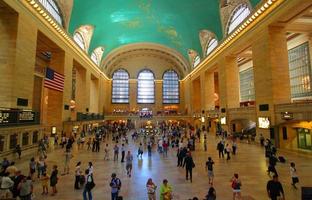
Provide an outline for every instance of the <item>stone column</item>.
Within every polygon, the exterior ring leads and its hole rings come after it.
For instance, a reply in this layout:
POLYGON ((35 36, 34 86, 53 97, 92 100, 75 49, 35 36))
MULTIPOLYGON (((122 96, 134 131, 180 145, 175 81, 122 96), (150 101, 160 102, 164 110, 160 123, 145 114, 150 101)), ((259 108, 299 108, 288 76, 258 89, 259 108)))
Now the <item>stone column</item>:
MULTIPOLYGON (((288 54, 287 48, 286 33, 283 27, 268 27, 267 29, 263 29, 261 33, 257 34, 257 38, 252 45, 253 56, 254 72, 255 97, 256 105, 257 121, 258 119, 258 117, 268 117, 273 128, 275 124, 274 104, 290 103, 290 82, 289 77, 288 54), (262 105, 268 105, 268 110, 260 111, 259 106, 262 105)), ((257 134, 262 133, 265 137, 269 138, 270 130, 268 129, 259 129, 258 121, 257 124, 257 134)))
POLYGON ((214 72, 206 72, 205 75, 205 83, 204 85, 205 95, 203 99, 205 100, 205 110, 211 110, 215 108, 215 102, 214 95, 215 91, 214 76, 214 72))
MULTIPOLYGON (((64 78, 65 76, 64 82, 63 101, 63 105, 66 105, 70 106, 71 97, 72 91, 72 79, 73 61, 73 56, 67 52, 65 52, 64 65, 64 78)), ((69 107, 69 110, 63 110, 62 117, 63 121, 67 121, 71 116, 71 111, 69 107)))
POLYGON ((34 78, 34 74, 33 74, 35 66, 36 51, 37 39, 37 31, 36 24, 28 20, 22 20, 27 18, 21 13, 19 16, 17 32, 16 39, 16 46, 15 65, 13 69, 13 77, 14 81, 12 87, 12 102, 11 107, 16 107, 17 98, 23 98, 28 99, 28 104, 27 108, 31 109, 32 105, 32 101, 34 78))

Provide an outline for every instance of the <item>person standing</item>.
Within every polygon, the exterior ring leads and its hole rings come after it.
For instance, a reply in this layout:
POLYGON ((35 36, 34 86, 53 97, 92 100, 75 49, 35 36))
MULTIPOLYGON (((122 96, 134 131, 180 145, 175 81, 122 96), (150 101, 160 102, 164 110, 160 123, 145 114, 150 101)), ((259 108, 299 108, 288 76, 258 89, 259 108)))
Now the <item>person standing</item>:
POLYGON ((122 159, 121 157, 121 162, 124 162, 125 154, 125 148, 124 144, 122 144, 121 151, 122 159))
POLYGON ((88 164, 89 175, 93 175, 94 169, 93 164, 94 163, 90 162, 88 164))
POLYGON ((80 189, 79 185, 81 177, 81 163, 80 161, 76 164, 75 171, 75 181, 74 188, 76 189, 80 189))
POLYGON ((204 150, 207 151, 207 136, 205 132, 204 137, 204 150))
POLYGON ((272 153, 269 158, 269 164, 267 172, 268 172, 268 174, 269 176, 271 171, 272 172, 276 175, 278 175, 277 172, 276 168, 275 168, 277 161, 277 159, 272 153))
POLYGON ((93 189, 95 185, 93 179, 93 175, 91 174, 90 173, 89 169, 86 169, 85 172, 86 179, 86 183, 83 191, 83 200, 91 200, 93 199, 91 190, 93 189), (88 198, 87 196, 88 194, 88 198))
POLYGON ((52 194, 50 195, 54 196, 57 192, 56 185, 58 181, 58 177, 57 176, 58 174, 57 165, 54 165, 52 171, 50 178, 50 185, 52 188, 52 194))
POLYGON ((19 192, 19 194, 20 200, 29 200, 33 199, 31 197, 33 190, 33 186, 32 181, 30 177, 24 177, 22 181, 20 182, 18 186, 19 192))
POLYGON ((12 192, 10 190, 14 185, 14 183, 10 177, 9 178, 9 173, 7 172, 6 171, 3 175, 1 182, 0 191, 0 198, 3 199, 7 199, 12 198, 12 192))
POLYGON ((192 183, 192 170, 195 166, 191 153, 192 152, 188 152, 186 158, 185 156, 183 167, 185 167, 186 171, 186 180, 188 180, 188 175, 190 175, 190 180, 192 183))
POLYGON ((42 187, 42 195, 48 194, 48 184, 50 177, 46 174, 48 173, 44 172, 40 179, 42 187))
POLYGON ((206 198, 205 200, 216 200, 216 193, 215 189, 211 186, 208 191, 208 195, 207 193, 206 198))
POLYGON ((209 183, 212 187, 213 183, 213 179, 214 177, 213 168, 214 162, 211 157, 208 157, 208 161, 206 163, 206 169, 208 172, 209 183))
POLYGON ((151 157, 152 153, 152 146, 151 142, 148 142, 147 148, 148 152, 148 156, 151 157))
POLYGON ((142 160, 143 150, 143 146, 141 142, 138 149, 138 152, 137 157, 140 157, 142 160))
POLYGON ((171 200, 172 198, 172 187, 168 184, 168 180, 166 178, 165 180, 164 178, 163 183, 160 188, 160 200, 171 200))
POLYGON ((15 150, 18 155, 18 156, 20 160, 22 151, 20 145, 19 144, 17 145, 16 146, 15 150))
POLYGON ((276 175, 273 175, 273 179, 268 181, 266 188, 267 188, 268 197, 272 200, 277 200, 279 196, 280 197, 283 199, 282 200, 286 199, 285 198, 284 191, 282 185, 278 180, 278 175, 274 174, 276 175), (281 196, 282 194, 282 197, 281 196))
POLYGON ((217 149, 219 153, 219 158, 221 158, 221 155, 223 159, 224 157, 224 145, 221 140, 217 145, 217 149))
POLYGON ((34 179, 34 175, 36 171, 36 162, 34 157, 32 157, 29 163, 29 176, 30 176, 33 181, 34 179))
POLYGON ((233 155, 236 155, 237 148, 237 144, 234 140, 232 146, 232 151, 233 155))
POLYGON ((131 177, 132 167, 133 156, 129 150, 126 157, 126 168, 127 174, 130 178, 131 177))
POLYGON ((242 184, 237 173, 235 173, 231 180, 232 184, 231 184, 233 192, 233 200, 237 199, 236 198, 236 197, 240 200, 241 198, 241 188, 242 184))
POLYGON ((156 200, 156 190, 157 186, 155 184, 152 180, 153 179, 149 178, 146 184, 148 196, 148 200, 156 200))
POLYGON ((113 149, 114 151, 114 161, 118 161, 119 149, 118 145, 116 144, 113 149))
POLYGON ((290 164, 290 174, 292 179, 292 183, 291 185, 296 189, 297 189, 296 184, 296 183, 300 182, 299 181, 296 168, 295 165, 295 164, 296 163, 292 162, 290 164))
POLYGON ((66 149, 65 154, 64 170, 64 174, 69 174, 69 165, 70 161, 73 156, 70 151, 70 149, 66 149))
POLYGON ((111 178, 112 178, 110 183, 111 191, 111 200, 118 200, 119 190, 120 192, 121 186, 121 182, 119 178, 118 179, 116 175, 114 172, 111 176, 111 178))

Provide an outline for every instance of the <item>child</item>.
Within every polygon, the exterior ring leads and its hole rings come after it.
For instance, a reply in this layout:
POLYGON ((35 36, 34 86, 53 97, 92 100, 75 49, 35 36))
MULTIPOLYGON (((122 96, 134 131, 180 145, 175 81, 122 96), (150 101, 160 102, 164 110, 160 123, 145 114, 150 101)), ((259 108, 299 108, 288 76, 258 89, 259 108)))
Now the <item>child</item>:
POLYGON ((297 183, 299 182, 298 175, 297 177, 297 172, 295 167, 295 163, 293 162, 291 162, 290 165, 290 174, 292 178, 292 186, 296 189, 297 189, 296 184, 297 183))
POLYGON ((50 177, 46 174, 48 173, 44 172, 40 179, 41 181, 43 191, 42 189, 42 195, 47 194, 48 194, 48 184, 50 177))
POLYGON ((109 160, 109 148, 107 143, 104 150, 105 153, 104 158, 104 160, 109 160))

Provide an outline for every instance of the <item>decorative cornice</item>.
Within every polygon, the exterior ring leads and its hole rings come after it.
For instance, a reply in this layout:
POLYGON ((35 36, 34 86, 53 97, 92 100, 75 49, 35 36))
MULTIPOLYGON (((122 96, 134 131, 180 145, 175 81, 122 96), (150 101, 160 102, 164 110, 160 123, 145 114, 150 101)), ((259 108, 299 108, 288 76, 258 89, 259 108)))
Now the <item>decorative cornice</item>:
POLYGON ((56 33, 56 36, 63 40, 65 43, 67 45, 72 49, 87 63, 91 66, 93 70, 94 70, 104 77, 104 78, 109 79, 106 75, 106 74, 102 72, 99 68, 91 59, 88 54, 81 49, 74 41, 71 36, 67 33, 67 31, 63 29, 63 27, 59 25, 44 7, 37 1, 39 0, 21 0, 22 4, 32 13, 36 16, 38 16, 39 20, 43 22, 47 27, 52 32, 56 33))

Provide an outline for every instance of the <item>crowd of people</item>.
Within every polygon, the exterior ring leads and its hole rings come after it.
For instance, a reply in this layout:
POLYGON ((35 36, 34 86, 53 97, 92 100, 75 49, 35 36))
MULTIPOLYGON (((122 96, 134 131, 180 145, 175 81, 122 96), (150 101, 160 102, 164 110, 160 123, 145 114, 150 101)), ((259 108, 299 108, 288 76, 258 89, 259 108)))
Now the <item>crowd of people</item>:
MULTIPOLYGON (((130 128, 123 123, 113 123, 93 129, 91 134, 83 131, 78 135, 72 135, 67 138, 65 134, 61 136, 60 141, 55 136, 54 141, 57 146, 64 149, 64 170, 61 175, 69 174, 70 170, 70 162, 73 156, 72 151, 73 145, 76 144, 78 151, 84 151, 101 152, 100 146, 104 143, 104 161, 110 160, 112 149, 113 159, 114 162, 118 162, 125 163, 126 173, 130 179, 132 175, 134 155, 139 159, 143 159, 144 149, 148 150, 148 157, 152 156, 153 149, 157 149, 157 152, 164 157, 168 157, 168 151, 176 151, 177 161, 177 167, 185 168, 185 177, 186 181, 193 182, 193 171, 196 165, 195 164, 192 151, 195 151, 195 146, 200 145, 199 140, 203 139, 203 149, 207 152, 207 130, 196 128, 189 126, 172 126, 160 125, 160 132, 154 135, 147 136, 143 135, 139 136, 133 130, 132 139, 137 146, 137 153, 134 154, 124 146, 129 144, 128 136, 130 128), (112 147, 108 146, 112 139, 112 147)), ((59 170, 57 165, 48 166, 46 161, 48 145, 47 138, 43 138, 39 143, 39 155, 37 159, 33 157, 29 162, 29 173, 24 175, 17 168, 14 163, 4 158, 1 164, 2 169, 0 174, 1 178, 1 183, 0 198, 15 198, 19 197, 22 200, 31 200, 33 195, 33 182, 38 179, 42 186, 42 195, 56 195, 58 191, 57 189, 59 170)), ((278 161, 276 149, 270 140, 263 140, 262 135, 259 142, 264 148, 265 155, 268 159, 268 176, 273 172, 272 180, 269 180, 266 187, 268 195, 271 200, 276 200, 278 197, 285 198, 282 185, 278 179, 278 174, 275 166, 278 161)), ((94 168, 92 161, 88 162, 86 170, 82 168, 82 161, 78 161, 74 170, 75 180, 73 184, 75 190, 82 190, 82 194, 83 200, 93 200, 92 190, 95 186, 94 168)), ((217 138, 220 138, 216 148, 220 159, 225 159, 230 162, 232 156, 237 155, 238 145, 235 139, 227 140, 224 135, 217 138)), ((214 173, 215 163, 212 157, 208 156, 205 166, 208 176, 207 196, 203 197, 194 197, 190 199, 194 199, 217 200, 217 194, 214 185, 214 173)), ((122 186, 122 182, 113 171, 109 185, 111 188, 111 200, 122 200, 120 192, 122 186)), ((165 200, 169 200, 173 199, 175 195, 173 187, 167 179, 163 179, 162 183, 159 188, 159 195, 158 199, 165 200)), ((233 194, 233 200, 237 200, 242 199, 241 191, 242 183, 238 173, 234 173, 231 179, 231 186, 233 194)), ((148 200, 156 200, 158 185, 154 183, 152 178, 148 178, 146 185, 147 196, 148 200)), ((296 185, 299 181, 295 164, 296 163, 290 162, 290 173, 293 187, 297 189, 296 185)))

